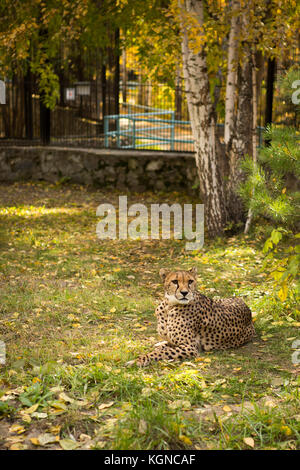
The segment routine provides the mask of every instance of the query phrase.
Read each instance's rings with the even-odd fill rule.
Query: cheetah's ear
[[[196,279],[197,275],[197,268],[195,267],[191,268],[189,271]]]
[[[160,268],[159,274],[162,280],[164,281],[168,273],[168,270],[164,268],[162,268],[161,270]]]

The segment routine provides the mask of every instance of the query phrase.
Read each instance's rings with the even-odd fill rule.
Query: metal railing
[[[133,149],[160,146],[169,146],[169,150],[175,150],[176,144],[180,143],[185,144],[193,144],[193,139],[188,128],[187,137],[176,138],[176,129],[180,126],[190,126],[190,121],[179,121],[175,119],[175,112],[170,110],[158,110],[156,111],[150,111],[146,113],[139,113],[115,115],[109,115],[104,117],[104,145],[107,149],[110,145],[109,139],[114,137],[116,147],[122,149]],[[157,116],[170,115],[170,119],[162,119]],[[110,130],[110,121],[114,121],[114,130]]]
[[[175,120],[175,112],[170,110],[158,110],[145,113],[140,113],[112,115],[108,115],[104,117],[104,148],[110,148],[110,137],[114,140],[114,146],[120,149],[136,149],[140,148],[157,149],[152,147],[169,146],[169,151],[178,151],[178,144],[182,144],[186,147],[179,150],[193,151],[193,147],[194,141],[191,134],[190,121]],[[258,138],[258,147],[261,147],[263,140],[263,127],[257,126]],[[163,115],[170,115],[172,119],[161,119],[156,117]],[[187,126],[185,137],[180,126]],[[113,121],[114,130],[110,130],[110,121]],[[217,123],[219,129],[223,128],[225,124]],[[179,138],[175,135],[181,130]]]

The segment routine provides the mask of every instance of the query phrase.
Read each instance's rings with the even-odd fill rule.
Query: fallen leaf
[[[254,439],[250,437],[246,437],[248,438],[243,438],[244,443],[249,446],[249,447],[254,448],[255,444]]]
[[[18,442],[23,442],[25,440],[25,436],[12,436],[7,438],[6,437],[6,442],[11,444],[20,443]]]
[[[34,418],[42,419],[47,418],[48,414],[47,416],[47,413],[43,412],[33,412],[31,415],[31,417],[36,417]]]
[[[59,437],[49,433],[43,433],[45,434],[40,434],[37,439],[38,439],[40,445],[43,446],[48,445],[46,444],[57,442],[59,439]]]
[[[54,401],[50,403],[50,406],[53,408],[57,409],[59,411],[67,411],[67,407],[65,403],[61,401]]]
[[[181,435],[180,434],[179,439],[187,445],[192,445],[192,441],[186,436],[185,435]]]
[[[25,444],[21,443],[14,443],[16,444],[12,444],[9,449],[12,450],[25,450],[29,447]]]
[[[61,425],[59,425],[53,426],[55,425],[49,427],[49,432],[52,434],[58,435],[59,434],[61,429]]]
[[[114,403],[114,401],[112,401],[108,403],[104,403],[98,406],[99,411],[100,410],[105,409],[111,407]]]
[[[34,445],[39,446],[40,444],[39,440],[37,439],[39,438],[30,438],[31,443]]]
[[[25,413],[24,413],[20,416],[22,417],[22,421],[28,423],[28,424],[32,421],[30,416]]]
[[[69,438],[65,438],[65,439],[58,440],[60,445],[64,450],[73,450],[77,448],[80,444],[74,440]]]
[[[25,411],[24,409],[25,414],[31,414],[37,410],[39,406],[39,404],[34,404],[34,405],[29,408],[28,407]]]
[[[230,412],[233,410],[227,405],[226,404],[223,408],[224,411],[226,412]]]
[[[59,399],[65,402],[73,403],[75,400],[69,397],[65,392],[61,392],[59,395]]]
[[[168,407],[172,409],[179,409],[177,408],[186,409],[190,409],[191,407],[191,403],[187,400],[182,400],[178,399],[180,400],[175,400],[174,402],[170,402],[168,403]]]
[[[12,425],[9,429],[9,432],[14,433],[20,434],[24,432],[25,432],[25,428],[23,426],[16,424]]]

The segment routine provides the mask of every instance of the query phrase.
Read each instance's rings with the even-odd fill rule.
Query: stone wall
[[[197,183],[197,173],[193,153],[179,153],[126,150],[94,149],[50,147],[4,147],[0,148],[0,181],[44,180],[52,182],[63,180],[83,184],[89,184],[100,187],[108,187],[135,191],[154,190],[184,190],[190,192],[196,191],[194,187]]]

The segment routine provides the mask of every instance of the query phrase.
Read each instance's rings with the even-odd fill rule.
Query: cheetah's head
[[[188,271],[174,271],[170,272],[166,269],[162,268],[159,273],[164,283],[165,297],[171,305],[177,305],[175,304],[185,305],[189,304],[193,300],[194,296],[194,292],[196,289],[196,283],[197,269],[193,268]]]

